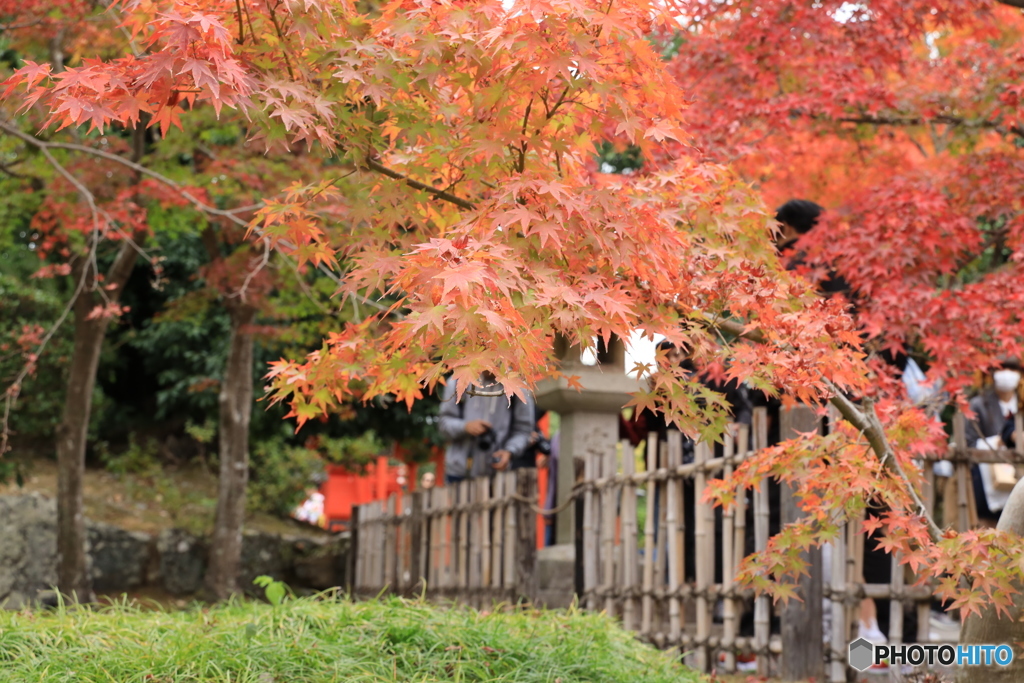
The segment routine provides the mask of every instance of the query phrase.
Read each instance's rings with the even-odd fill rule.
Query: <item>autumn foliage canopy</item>
[[[83,154],[97,154],[100,133],[145,125],[166,136],[209,110],[246,128],[250,148],[303,160],[295,178],[259,179],[269,188],[256,207],[243,207],[210,187],[186,187],[141,165],[132,190],[191,205],[215,221],[245,219],[250,237],[337,278],[339,302],[361,312],[304,359],[279,361],[269,370],[269,395],[290,405],[299,424],[355,400],[391,395],[410,404],[448,376],[469,381],[488,369],[515,394],[561,372],[551,351],[556,334],[582,346],[637,330],[691,346],[702,363],[792,400],[821,405],[832,396],[871,397],[863,410],[880,424],[891,458],[866,448],[861,425],[788,443],[738,471],[736,483],[748,485],[769,474],[799,483],[808,520],[786,529],[745,578],[785,598],[787,587],[768,582],[802,566],[786,548],[826,540],[871,497],[887,502],[886,546],[943,581],[948,594],[970,610],[988,600],[1003,604],[1022,549],[990,531],[940,537],[921,516],[911,492],[920,482],[912,459],[940,454],[946,442],[939,422],[907,401],[894,372],[876,357],[883,349],[911,349],[929,358],[932,376],[958,399],[975,371],[1021,351],[1022,157],[1020,11],[987,3],[874,0],[863,2],[574,0],[349,2],[340,0],[117,0],[105,9],[69,2],[55,19],[47,3],[3,1],[3,15],[34,26],[32,41],[70,30],[74,51],[48,63],[27,61],[5,82],[5,110],[18,112],[20,129],[58,142],[61,128],[76,131]],[[126,195],[112,194],[92,209],[69,187],[48,231],[119,238],[148,229]],[[662,371],[634,402],[662,408],[687,431],[720,432],[726,414],[695,381]],[[800,244],[808,253],[803,273],[788,272],[775,252],[769,207],[801,194],[830,208],[823,223]],[[605,143],[638,149],[644,165],[631,174],[603,175],[594,154]],[[813,283],[835,268],[853,285],[853,302],[818,297]],[[90,242],[53,237],[53,249],[88,249]],[[125,166],[116,150],[104,161]],[[730,486],[716,491],[728,503]]]

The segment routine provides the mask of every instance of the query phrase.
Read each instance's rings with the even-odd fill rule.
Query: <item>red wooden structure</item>
[[[391,466],[389,462],[392,458],[401,461],[406,453],[396,444],[391,455],[379,455],[375,462],[368,464],[364,473],[353,472],[343,466],[331,465],[327,467],[328,480],[319,488],[324,497],[324,518],[328,530],[335,531],[346,528],[351,519],[353,506],[386,499],[393,494],[397,494],[397,504],[401,505],[402,493],[419,489],[418,468],[416,464]],[[444,449],[435,449],[430,461],[435,465],[435,476],[438,487],[444,484]],[[546,496],[549,470],[545,467],[538,470],[539,505],[543,506]],[[538,548],[543,547],[545,521],[543,516],[537,514],[537,530]],[[545,437],[549,435],[548,419],[546,415],[538,424]]]

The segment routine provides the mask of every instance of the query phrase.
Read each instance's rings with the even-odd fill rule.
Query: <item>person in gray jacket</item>
[[[469,475],[473,477],[488,476],[495,472],[507,469],[512,459],[520,457],[527,449],[534,426],[534,402],[528,395],[525,401],[515,397],[510,400],[503,394],[495,396],[479,396],[466,391],[461,402],[456,402],[456,383],[453,379],[446,384],[439,416],[439,432],[448,443],[445,456],[445,480],[447,484],[460,482]],[[494,377],[485,373],[475,387],[492,395],[502,392],[502,385],[495,383]],[[472,471],[468,469],[472,458]]]
[[[1000,367],[991,373],[992,384],[970,400],[969,406],[975,417],[966,424],[965,436],[967,448],[1010,448],[1013,435],[1015,416],[1018,411],[1018,389],[1021,380],[1020,363],[1015,359],[1004,359]],[[1009,496],[1008,492],[995,491],[992,481],[992,464],[973,464],[972,469],[972,479],[979,522],[985,526],[994,527]]]

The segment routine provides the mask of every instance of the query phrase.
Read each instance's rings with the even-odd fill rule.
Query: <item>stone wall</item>
[[[173,595],[187,596],[200,590],[206,567],[207,548],[204,540],[179,529],[164,530],[157,535],[127,531],[111,525],[87,521],[90,570],[96,592],[113,593],[147,587],[158,587]],[[56,502],[38,494],[0,496],[0,604],[10,609],[16,609],[35,600],[40,593],[52,589],[56,582]],[[288,583],[296,592],[304,593],[346,584],[347,539],[338,537],[328,540],[311,536],[284,536],[248,531],[244,537],[240,586],[258,596],[263,592],[251,583],[256,576],[268,575]]]

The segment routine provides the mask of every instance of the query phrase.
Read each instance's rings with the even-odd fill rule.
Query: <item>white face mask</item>
[[[1021,380],[1021,373],[1015,370],[1005,369],[996,371],[993,375],[994,383],[996,391],[1003,392],[1012,392],[1016,390]]]

